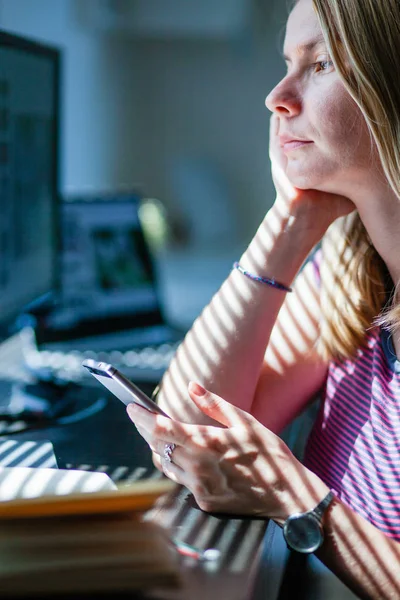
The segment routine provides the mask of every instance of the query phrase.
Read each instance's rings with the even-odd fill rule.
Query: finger
[[[137,425],[136,424],[137,429],[140,434],[148,444],[152,452],[153,464],[158,456],[156,467],[163,471],[163,464],[165,460],[165,449],[167,444],[168,443],[162,440],[154,439],[147,431],[147,430]],[[177,446],[173,449],[174,459],[174,463],[178,466],[184,469],[191,465],[190,464],[190,459],[183,460],[179,458],[179,453],[176,451],[181,447]]]
[[[189,393],[196,405],[202,412],[218,422],[228,427],[240,426],[252,419],[251,415],[229,403],[219,396],[207,390],[196,382],[190,382],[188,387]]]
[[[187,487],[189,483],[189,479],[187,475],[184,470],[179,467],[179,466],[172,462],[168,462],[163,459],[159,456],[160,466],[163,473],[174,482]]]
[[[189,442],[194,433],[196,426],[184,424],[164,416],[153,413],[135,403],[132,403],[127,406],[127,413],[130,419],[134,422],[136,426],[146,430],[148,435],[152,438],[161,440],[183,446]]]
[[[152,461],[154,465],[159,471],[163,472],[161,457],[157,454],[154,452],[152,452]]]
[[[202,484],[196,482],[196,480],[192,473],[187,469],[181,467],[176,461],[177,456],[175,451],[179,448],[175,448],[170,456],[171,460],[167,460],[162,456],[160,454],[154,455],[153,460],[161,471],[174,482],[183,485],[194,494],[200,490],[204,490]]]
[[[199,454],[195,454],[189,448],[180,446],[175,446],[170,457],[172,462],[186,473],[187,477],[186,481],[201,483],[202,487],[209,493],[215,493],[215,490],[220,491],[224,481],[218,468],[214,453],[204,452],[204,447]],[[138,431],[142,435],[149,445],[152,451],[152,456],[153,462],[158,469],[162,471],[164,470],[165,456],[165,450],[167,443],[162,440],[156,440],[150,437],[145,429],[137,426]]]
[[[278,149],[280,148],[278,138],[280,123],[279,118],[273,113],[270,120],[270,131],[269,140],[270,154],[277,154]]]
[[[220,488],[220,483],[221,475],[213,454],[205,452],[196,456],[190,453],[185,447],[176,446],[169,455],[173,464],[180,468],[186,473],[187,481],[192,481],[201,482],[205,489],[210,490],[216,487]],[[165,454],[167,443],[159,441],[154,444],[154,451],[159,457],[162,464],[166,461],[168,464]]]
[[[274,113],[272,115],[273,131],[275,135],[278,135],[279,131],[280,123],[280,119],[278,115]]]
[[[138,431],[148,444],[153,454],[158,456],[160,460],[160,465],[165,456],[165,452],[166,446],[170,443],[164,440],[154,439],[147,431],[147,430],[137,425],[136,426]],[[174,459],[174,463],[182,468],[190,466],[191,462],[191,458],[187,457],[186,459],[182,457],[180,459],[180,449],[185,450],[179,446],[175,446],[173,451]]]
[[[157,440],[154,440],[151,435],[147,432],[147,430],[139,425],[135,424],[136,427],[139,433],[147,443],[152,451],[158,453],[158,447]],[[165,441],[164,444],[165,446]]]
[[[140,435],[142,436],[149,446],[153,453],[163,458],[166,445],[168,442],[154,438],[145,428],[135,423],[135,425]],[[174,451],[174,457],[176,453],[176,449],[180,446],[176,446],[176,448]]]
[[[223,480],[210,474],[199,478],[188,470],[182,468],[175,463],[174,456],[171,462],[160,459],[161,466],[163,471],[166,476],[176,483],[183,485],[186,489],[192,493],[199,506],[201,506],[210,496],[219,495],[225,495],[227,491]]]
[[[279,126],[280,124],[278,116],[273,113],[272,114],[270,118],[270,140],[274,140],[275,139],[279,132]]]
[[[186,425],[174,422],[174,430],[171,434],[160,425],[154,426],[154,416],[145,409],[137,409],[137,405],[132,405],[128,412],[133,420],[138,431],[148,444],[153,452],[163,458],[166,443],[175,443],[174,462],[186,471],[196,473],[200,470],[202,474],[214,471],[216,456],[220,452],[221,442],[220,435],[223,430],[219,428],[199,425]],[[186,431],[175,433],[180,425]],[[143,416],[138,417],[136,413],[143,410]],[[166,418],[167,426],[172,419]],[[161,417],[161,423],[165,425],[165,420]],[[179,440],[184,440],[184,443],[179,443]],[[187,431],[191,427],[190,433]]]

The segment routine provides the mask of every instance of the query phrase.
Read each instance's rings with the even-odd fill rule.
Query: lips
[[[286,135],[280,135],[279,137],[281,148],[285,151],[296,149],[313,143],[312,141],[295,137],[290,135],[284,134]]]

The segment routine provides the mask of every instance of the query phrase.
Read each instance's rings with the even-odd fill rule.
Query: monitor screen
[[[55,309],[41,315],[36,321],[35,337],[39,346],[43,344],[126,330],[142,328],[165,324],[159,290],[157,269],[142,224],[141,212],[142,196],[140,192],[121,192],[99,193],[70,196],[61,203],[62,243],[62,257],[60,261],[60,285],[59,302]]]
[[[140,196],[133,194],[97,197],[75,198],[63,203],[62,212],[63,233],[62,288],[63,303],[67,307],[73,307],[74,318],[78,320],[103,319],[153,311],[158,310],[158,301],[155,278],[150,253],[145,240],[139,216]]]
[[[18,317],[34,303],[40,303],[55,290],[57,274],[57,208],[59,199],[58,178],[58,151],[60,52],[55,48],[0,31],[0,338],[12,331]]]

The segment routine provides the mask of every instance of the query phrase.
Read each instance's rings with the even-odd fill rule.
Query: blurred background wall
[[[65,192],[141,187],[146,195],[159,198],[177,220],[204,216],[205,209],[212,210],[212,202],[201,195],[210,189],[215,196],[220,192],[222,205],[215,215],[231,220],[233,234],[240,243],[246,242],[274,197],[271,186],[268,161],[268,113],[264,105],[265,96],[284,71],[279,51],[287,8],[283,0],[182,0],[142,0],[52,0],[0,0],[0,28],[62,47],[64,53],[63,125],[62,140],[62,185]],[[200,193],[190,193],[189,177],[198,182],[206,177]],[[196,204],[203,198],[203,208]],[[191,9],[182,10],[184,4]]]
[[[61,182],[63,195],[139,188],[146,197],[159,199],[164,207],[172,230],[169,243],[195,256],[207,251],[209,257],[225,256],[224,261],[215,278],[215,282],[225,275],[227,266],[244,249],[275,196],[271,180],[268,155],[269,114],[264,104],[266,95],[284,73],[284,62],[280,56],[287,10],[286,0],[0,0],[0,28],[57,46],[63,51],[62,125],[61,138]],[[208,299],[210,289],[198,303]]]

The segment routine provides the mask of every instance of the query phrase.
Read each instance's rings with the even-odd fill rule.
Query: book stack
[[[3,597],[54,597],[58,595],[74,595],[141,591],[179,587],[178,555],[166,532],[160,525],[144,519],[144,512],[153,506],[157,499],[173,489],[174,484],[167,480],[148,480],[133,483],[117,489],[103,489],[98,491],[40,495],[28,497],[16,497],[0,501],[0,589]],[[3,478],[0,470],[0,496]]]

